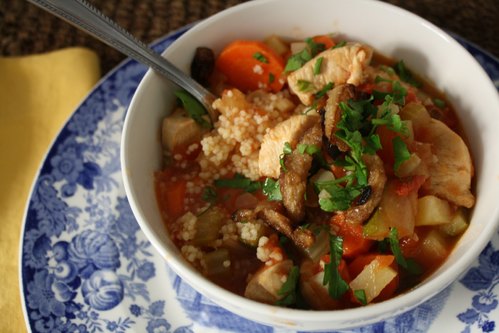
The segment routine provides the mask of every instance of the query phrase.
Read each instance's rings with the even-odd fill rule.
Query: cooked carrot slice
[[[282,89],[284,82],[281,77],[284,69],[284,61],[282,57],[275,53],[272,49],[262,42],[258,41],[244,40],[236,40],[225,47],[217,58],[216,67],[220,72],[226,76],[230,84],[245,92],[260,89],[272,90],[274,93]]]
[[[328,49],[336,45],[335,41],[329,36],[327,35],[320,35],[312,37],[314,38],[311,39],[316,43],[324,44],[325,49]]]

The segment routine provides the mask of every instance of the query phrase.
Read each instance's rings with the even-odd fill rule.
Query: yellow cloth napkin
[[[0,266],[2,270],[0,277],[0,332],[22,332],[26,330],[20,299],[19,276],[19,242],[24,212],[30,189],[38,168],[52,141],[71,113],[100,77],[99,61],[95,52],[82,48],[70,48],[44,54],[21,57],[0,58],[0,182],[1,186],[0,197]]]

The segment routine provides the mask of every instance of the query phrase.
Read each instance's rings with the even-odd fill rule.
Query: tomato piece
[[[164,212],[172,219],[176,219],[185,213],[185,209],[184,200],[186,196],[187,188],[187,181],[183,179],[179,180],[172,180],[172,176],[175,172],[171,169],[166,169],[166,170],[156,173],[156,192],[159,205]]]
[[[394,180],[395,192],[397,194],[400,196],[406,196],[413,192],[417,192],[421,186],[425,183],[427,177],[422,175],[417,175],[415,176],[409,177],[404,179],[400,179]]]
[[[394,172],[393,167],[395,160],[393,148],[393,139],[399,135],[397,133],[387,128],[386,126],[382,125],[377,128],[376,132],[379,136],[382,147],[377,153],[384,163],[386,173],[389,175],[393,175]]]
[[[348,223],[344,219],[341,215],[336,215],[331,219],[331,223],[333,228],[338,236],[342,237],[343,241],[343,257],[347,258],[351,258],[358,255],[368,252],[372,245],[373,245],[374,241],[369,239],[364,238],[363,234],[363,230],[361,225],[356,225]]]

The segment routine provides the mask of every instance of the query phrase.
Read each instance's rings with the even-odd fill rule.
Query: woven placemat
[[[23,0],[0,0],[0,55],[24,55],[49,51],[69,46],[86,46],[97,51],[101,59],[103,74],[108,71],[125,57],[121,54],[68,24]],[[244,2],[243,0],[94,0],[90,2],[132,33],[136,37],[147,43],[187,24],[205,18],[231,6]],[[442,0],[384,0],[409,10],[427,19],[442,28],[458,34],[488,51],[499,58],[499,0],[456,0],[452,1]]]

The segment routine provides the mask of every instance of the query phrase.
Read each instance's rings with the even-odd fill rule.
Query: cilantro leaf
[[[446,104],[444,100],[438,98],[434,98],[433,101],[436,106],[440,108],[445,108]]]
[[[261,53],[260,52],[256,52],[253,54],[253,58],[254,58],[260,62],[264,63],[268,63],[269,62],[267,58]]]
[[[300,154],[304,154],[313,155],[321,152],[321,148],[315,145],[303,144],[298,144],[297,147],[297,149]]]
[[[326,93],[334,87],[334,83],[330,82],[328,82],[323,88],[316,93],[314,95],[314,99],[317,100],[321,98],[326,95]]]
[[[406,259],[403,255],[400,246],[398,236],[398,232],[396,228],[391,228],[387,239],[391,251],[394,256],[397,263],[399,265],[411,274],[418,275],[422,273],[422,269],[416,261],[412,258]]]
[[[208,186],[203,189],[202,198],[205,201],[212,204],[216,202],[217,198],[217,194],[216,189],[210,186]]]
[[[277,305],[286,306],[292,305],[296,303],[297,299],[297,288],[300,274],[298,266],[293,266],[290,271],[286,280],[278,291],[278,295],[285,296],[276,302]]]
[[[286,142],[284,143],[283,154],[287,155],[292,153],[292,148],[289,142]]]
[[[373,97],[377,100],[386,100],[387,96],[390,96],[393,100],[393,102],[400,105],[404,105],[405,103],[405,98],[407,95],[407,89],[402,86],[399,81],[394,81],[387,79],[383,79],[379,76],[378,82],[392,82],[392,91],[390,92],[385,92],[374,90],[372,93]]]
[[[339,272],[339,267],[343,253],[343,238],[330,234],[330,262],[325,265],[324,269],[324,273],[323,284],[328,286],[328,292],[330,296],[334,299],[339,299],[349,290],[349,286],[346,282],[341,276]]]
[[[296,70],[302,67],[303,65],[325,49],[325,45],[322,43],[318,43],[314,42],[312,38],[308,38],[304,41],[308,44],[303,50],[289,57],[284,70],[286,72],[291,72]]]
[[[398,232],[396,228],[391,228],[388,236],[388,240],[391,252],[395,257],[396,263],[405,268],[407,268],[407,264],[405,258],[404,258],[400,248],[398,237]]]
[[[377,152],[376,151],[380,150],[382,147],[381,141],[379,135],[375,134],[372,134],[365,138],[365,142],[366,144],[364,150],[367,153],[373,155]]]
[[[273,73],[269,73],[269,84],[272,84],[275,80],[275,75]]]
[[[204,128],[212,129],[212,123],[206,119],[209,119],[208,114],[206,110],[201,103],[200,103],[193,97],[187,92],[183,90],[175,92],[176,97],[179,99],[182,105],[189,117],[190,117],[197,123]]]
[[[314,89],[314,85],[310,81],[306,80],[297,80],[298,90],[302,92],[307,92],[313,89]]]
[[[348,43],[344,40],[342,41],[341,41],[332,47],[332,49],[335,49],[340,48],[346,45]]]
[[[380,106],[381,114],[378,118],[371,119],[371,123],[374,125],[370,132],[373,133],[377,126],[384,125],[389,129],[395,132],[400,133],[404,135],[407,135],[408,130],[406,126],[402,121],[399,115],[393,112],[392,109],[394,101],[394,97],[390,95],[386,95],[384,103]]]
[[[218,179],[214,181],[215,187],[232,188],[237,188],[242,189],[247,192],[254,192],[262,187],[261,183],[257,181],[253,181],[240,174],[236,174],[233,178],[229,179]]]
[[[416,80],[413,76],[411,72],[406,66],[403,60],[398,61],[394,66],[395,73],[396,72],[401,79],[401,80],[410,84],[413,86],[417,87],[421,87],[422,83]]]
[[[287,72],[291,72],[296,70],[300,68],[307,62],[312,59],[312,56],[307,48],[304,48],[302,51],[295,54],[290,57],[289,58],[286,64],[284,71]]]
[[[345,177],[336,180],[328,181],[320,181],[315,183],[314,185],[319,192],[323,190],[329,194],[329,197],[323,197],[319,199],[319,204],[322,210],[327,211],[325,212],[342,211],[348,209],[353,201],[363,192],[364,186],[355,185],[343,186],[338,185],[338,183],[345,181]]]
[[[321,70],[322,63],[324,59],[324,57],[318,57],[314,65],[313,71],[314,75],[316,75],[320,74]]]
[[[311,52],[312,57],[316,56],[316,55],[325,50],[325,44],[321,43],[317,43],[311,38],[306,38],[305,41],[307,44]]]
[[[293,150],[289,142],[285,142],[284,145],[283,149],[283,153],[280,156],[280,161],[279,159],[280,165],[281,167],[284,172],[287,172],[287,169],[284,162],[284,156],[287,155],[291,154]]]
[[[278,201],[282,200],[282,194],[281,194],[279,181],[277,181],[271,178],[266,178],[263,185],[262,189],[264,194],[267,196],[268,200],[273,201]]]
[[[410,153],[404,141],[398,136],[396,136],[392,141],[395,161],[394,166],[394,170],[397,171],[401,164],[405,161],[409,159],[411,154]]]
[[[363,305],[367,305],[367,299],[366,294],[364,289],[360,289],[358,290],[354,290],[353,293],[355,298]]]

